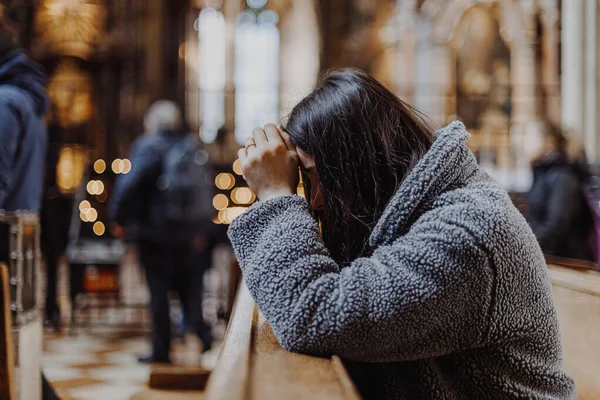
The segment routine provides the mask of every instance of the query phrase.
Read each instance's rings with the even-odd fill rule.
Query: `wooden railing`
[[[360,399],[359,395],[339,358],[325,359],[290,353],[281,348],[270,327],[256,306],[246,286],[242,283],[238,292],[229,326],[218,363],[209,379],[204,398],[210,400],[299,399]],[[563,339],[566,367],[575,378],[579,399],[600,399],[600,273],[591,269],[592,265],[571,260],[549,259],[548,269],[553,288]]]
[[[0,400],[15,400],[15,391],[14,370],[15,366],[12,333],[11,311],[10,308],[11,301],[10,297],[9,276],[7,265],[0,264]]]
[[[579,400],[596,399],[600,398],[600,273],[579,264],[575,265],[570,261],[563,264],[549,264],[548,269],[553,288],[556,305],[562,333],[566,367],[575,379]]]
[[[217,365],[209,379],[204,398],[210,400],[250,400],[259,399],[263,400],[324,399],[340,399],[359,400],[359,396],[341,361],[335,356],[329,359],[312,357],[288,352],[281,348],[272,330],[258,309],[245,285],[242,283],[238,292],[232,316]]]

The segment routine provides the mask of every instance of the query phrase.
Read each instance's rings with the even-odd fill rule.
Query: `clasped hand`
[[[296,150],[288,134],[279,130],[274,124],[268,124],[261,128],[256,128],[246,143],[246,147],[241,149],[238,154],[245,179],[258,198],[262,201],[295,193],[299,182],[298,157]]]

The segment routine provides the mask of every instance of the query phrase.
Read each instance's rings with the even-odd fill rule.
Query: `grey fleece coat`
[[[576,399],[574,383],[564,370],[559,328],[544,258],[532,232],[503,189],[479,169],[474,157],[465,144],[469,137],[462,122],[455,122],[437,133],[433,146],[399,187],[370,236],[373,256],[358,259],[342,270],[330,257],[306,201],[299,196],[286,196],[256,204],[232,223],[229,234],[243,271],[245,282],[283,347],[291,351],[317,355],[337,354],[345,360],[364,398],[385,399],[501,399],[518,398],[541,399]]]

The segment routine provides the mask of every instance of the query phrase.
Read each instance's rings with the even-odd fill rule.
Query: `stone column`
[[[521,2],[519,6],[514,6],[506,10],[505,19],[504,23],[510,26],[512,39],[511,46],[511,72],[512,94],[512,116],[513,124],[522,125],[530,121],[535,118],[536,108],[537,72],[537,68],[534,49],[535,31],[535,8],[531,6],[529,2]]]
[[[596,161],[598,153],[597,124],[598,89],[597,72],[598,61],[597,56],[598,51],[597,47],[598,43],[597,36],[598,31],[597,26],[598,19],[597,16],[598,9],[597,0],[586,0],[585,17],[585,26],[584,75],[584,110],[583,132],[586,152],[589,161]]]
[[[319,27],[313,1],[309,0],[295,0],[292,5],[281,18],[280,27],[281,40],[280,59],[280,117],[286,116],[297,103],[305,96],[310,93],[317,83],[319,72],[319,56],[320,42]]]
[[[588,0],[571,0],[562,2],[562,58],[561,95],[562,124],[567,128],[573,129],[579,132],[583,132],[584,110],[583,100],[584,78],[583,70],[584,28],[584,2]]]
[[[394,20],[396,33],[397,49],[395,61],[397,70],[395,80],[396,92],[401,99],[412,104],[415,100],[415,85],[416,73],[415,69],[417,46],[417,40],[415,21],[417,17],[416,12],[416,0],[403,0],[398,3]]]
[[[430,21],[422,19],[416,26],[416,37],[418,38],[416,55],[414,89],[414,96],[415,106],[420,110],[425,112],[437,126],[445,124],[448,119],[456,116],[456,91],[453,76],[456,67],[453,56],[453,52],[448,42],[437,39],[432,34]]]
[[[429,103],[430,97],[430,87],[432,80],[431,66],[434,61],[432,55],[431,23],[424,18],[416,20],[415,29],[415,33],[417,40],[415,62],[414,91],[414,105],[419,109],[427,113],[431,113],[431,109]]]
[[[509,29],[508,33],[511,41],[511,67],[512,109],[510,133],[509,141],[514,162],[510,167],[511,171],[507,180],[507,189],[523,192],[529,189],[532,179],[529,160],[525,147],[538,133],[536,122],[536,108],[538,84],[537,71],[537,65],[534,48],[534,43],[536,32],[535,25],[536,11],[535,4],[530,1],[522,1],[517,4],[504,6],[503,22]]]
[[[541,67],[542,79],[542,83],[545,95],[544,113],[551,120],[556,123],[560,122],[561,99],[560,94],[560,55],[559,57],[560,35],[559,27],[560,13],[554,0],[552,0],[548,7],[543,10],[541,15],[542,25],[542,63]]]

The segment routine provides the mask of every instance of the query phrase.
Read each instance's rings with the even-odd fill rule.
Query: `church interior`
[[[600,64],[600,4],[591,0],[0,0],[0,20],[11,21],[28,56],[46,70],[49,111],[44,117],[48,135],[42,211],[36,216],[0,217],[3,230],[19,226],[20,237],[9,239],[11,256],[3,283],[4,319],[3,324],[1,398],[14,400],[255,399],[361,399],[340,357],[321,358],[285,352],[245,285],[226,232],[230,224],[258,200],[244,179],[238,155],[257,125],[285,121],[293,107],[317,86],[322,72],[349,67],[363,70],[384,84],[391,92],[429,117],[437,128],[460,119],[472,135],[468,143],[481,168],[501,185],[520,210],[526,209],[526,195],[533,182],[532,162],[548,140],[543,133],[544,123],[560,125],[570,139],[582,144],[591,173],[590,186],[597,206],[600,195]],[[173,340],[171,365],[142,364],[135,357],[150,350],[151,320],[148,290],[136,247],[116,236],[110,222],[110,202],[118,180],[132,172],[131,146],[144,132],[147,107],[160,98],[180,104],[185,128],[199,138],[213,170],[213,244],[208,267],[203,277],[202,313],[215,338],[210,350],[188,330],[178,296],[169,297]],[[600,399],[600,272],[593,262],[548,257],[548,270],[561,327],[566,369],[574,378],[580,399]],[[48,295],[58,308],[48,311]],[[48,253],[55,257],[51,270]]]

